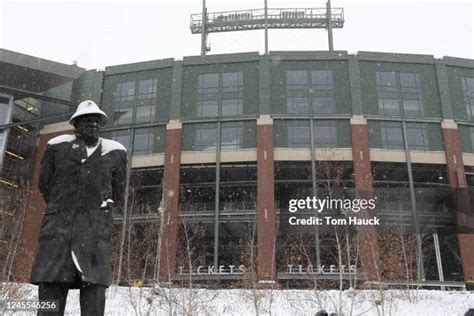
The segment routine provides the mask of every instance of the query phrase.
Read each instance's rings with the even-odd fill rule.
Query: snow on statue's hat
[[[98,114],[100,117],[100,125],[103,126],[107,123],[107,116],[98,106],[95,102],[90,100],[86,100],[86,101],[81,102],[78,106],[76,111],[72,116],[69,121],[70,124],[74,126],[74,123],[75,119],[81,116],[85,115],[94,114]]]

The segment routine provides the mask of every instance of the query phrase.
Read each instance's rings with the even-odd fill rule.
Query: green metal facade
[[[188,151],[196,150],[196,129],[214,128],[221,121],[223,127],[240,127],[242,140],[236,149],[256,147],[256,120],[259,115],[270,114],[275,118],[274,138],[276,147],[310,147],[289,144],[288,125],[294,124],[308,127],[311,121],[316,126],[332,121],[338,130],[334,147],[350,147],[350,118],[354,115],[363,115],[369,120],[370,142],[372,148],[384,148],[380,127],[389,122],[408,122],[407,127],[418,125],[424,132],[428,145],[421,150],[438,151],[443,150],[441,138],[441,120],[454,118],[460,126],[459,130],[463,151],[473,152],[474,125],[468,116],[465,103],[466,93],[463,89],[463,78],[474,78],[474,61],[447,57],[439,59],[426,55],[391,54],[362,52],[353,55],[337,51],[333,52],[272,52],[268,55],[260,56],[256,53],[185,57],[181,62],[170,59],[107,67],[105,71],[87,71],[68,88],[71,93],[71,100],[78,102],[84,99],[92,99],[100,103],[104,110],[112,117],[117,106],[117,88],[120,83],[135,82],[135,93],[126,106],[133,108],[139,103],[138,90],[140,81],[154,79],[157,83],[153,114],[149,121],[114,124],[112,118],[104,131],[116,136],[125,135],[130,128],[153,128],[155,141],[150,152],[163,152],[165,125],[170,119],[179,120],[183,123],[183,150]],[[397,115],[387,115],[380,111],[380,89],[377,77],[379,73],[392,73],[395,80],[394,97],[400,105],[405,104],[402,77],[406,74],[417,74],[418,98],[422,108],[421,113],[412,116],[407,110]],[[320,95],[333,98],[333,110],[329,113],[319,113],[310,109],[308,113],[293,113],[288,110],[289,71],[299,75],[307,73],[309,82],[306,90],[300,89],[300,94],[307,93],[310,106],[314,97]],[[216,88],[216,103],[219,108],[214,115],[200,115],[199,102],[200,76],[213,74],[221,81]],[[223,106],[224,83],[223,74],[237,74],[241,80],[239,95],[240,108],[236,112],[226,116]],[[331,86],[325,91],[315,91],[311,85],[311,76],[317,71],[329,71],[331,75]]]

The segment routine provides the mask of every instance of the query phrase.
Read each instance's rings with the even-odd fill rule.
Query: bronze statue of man
[[[37,252],[31,275],[31,283],[39,285],[39,300],[58,301],[59,315],[64,314],[68,289],[80,288],[80,297],[81,313],[85,315],[103,315],[105,307],[105,290],[109,285],[109,260],[112,229],[112,208],[123,201],[125,185],[127,159],[126,150],[120,143],[99,137],[99,128],[107,123],[107,115],[92,101],[84,101],[78,105],[77,111],[73,114],[69,122],[74,126],[75,135],[61,135],[50,140],[45,151],[40,170],[39,189],[47,204],[41,228]]]

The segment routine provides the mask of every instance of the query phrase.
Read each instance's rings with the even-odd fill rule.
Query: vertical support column
[[[176,271],[176,251],[179,220],[178,216],[179,212],[179,191],[180,175],[181,153],[181,144],[182,124],[177,120],[171,120],[167,125],[166,135],[164,171],[163,182],[163,194],[162,201],[164,209],[162,216],[160,230],[160,241],[161,239],[159,262],[159,280],[166,282],[170,280],[170,275]]]
[[[373,198],[373,180],[371,172],[371,167],[368,134],[367,120],[361,115],[354,115],[351,119],[351,127],[352,147],[354,174],[355,186],[357,198],[369,199]],[[377,239],[377,233],[375,227],[371,226],[359,226],[358,230],[362,269],[369,280],[380,280],[380,273],[379,250]],[[359,214],[362,216],[372,217],[369,210],[362,210]]]
[[[445,119],[442,123],[442,129],[444,145],[446,157],[448,178],[449,183],[452,193],[452,197],[456,211],[456,221],[458,233],[458,246],[462,261],[463,271],[465,280],[474,279],[474,217],[471,212],[470,205],[470,200],[468,192],[464,167],[461,148],[458,135],[457,125],[453,120]]]
[[[266,55],[260,57],[259,64],[259,114],[262,115],[271,113],[271,104],[270,100],[271,90],[270,86],[271,80],[270,57]]]
[[[18,282],[29,282],[32,267],[36,251],[39,234],[43,217],[43,213],[46,207],[46,204],[38,188],[40,168],[42,159],[49,140],[60,135],[67,134],[72,134],[72,126],[67,122],[63,122],[44,126],[37,140],[36,149],[34,160],[34,166],[32,180],[27,198],[27,203],[25,216],[22,228],[20,245],[17,256],[14,276],[14,280]]]
[[[261,281],[268,280],[274,280],[276,267],[275,260],[275,245],[276,239],[275,216],[274,189],[274,166],[273,143],[273,121],[270,115],[261,115],[257,121],[257,238],[258,264],[257,271],[258,277]]]
[[[356,55],[348,55],[348,65],[349,73],[350,89],[352,108],[352,113],[355,115],[363,115],[363,108],[361,91],[360,68],[358,58]]]
[[[450,93],[447,73],[446,66],[442,60],[435,60],[435,66],[438,85],[439,95],[441,103],[442,114],[444,119],[452,119],[454,118],[453,114],[453,110],[452,106]]]

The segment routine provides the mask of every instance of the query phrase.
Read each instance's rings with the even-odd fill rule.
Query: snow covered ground
[[[373,290],[349,290],[341,292],[335,290],[327,291],[295,290],[260,290],[256,291],[236,289],[232,290],[180,289],[111,287],[107,291],[106,315],[170,315],[255,315],[257,307],[260,315],[313,315],[322,308],[330,312],[342,311],[344,315],[463,315],[470,308],[474,308],[474,293],[462,291],[394,290],[379,291]],[[16,299],[35,299],[37,288],[31,285],[3,284],[0,299],[5,299],[5,293]],[[69,295],[66,310],[67,315],[80,315],[79,298],[78,290],[72,290]],[[34,312],[7,311],[4,315],[34,315]],[[0,307],[1,316],[4,307]]]

